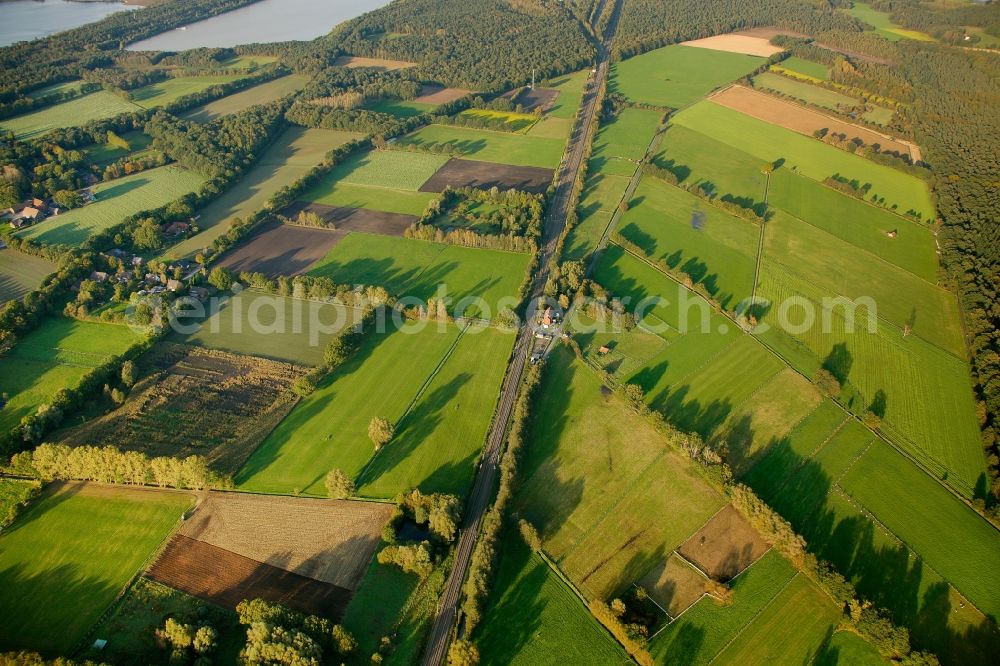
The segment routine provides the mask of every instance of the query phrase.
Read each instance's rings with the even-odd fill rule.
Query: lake
[[[176,51],[200,47],[229,47],[248,43],[310,40],[328,33],[337,24],[387,4],[390,0],[262,0],[253,4],[130,44],[127,48],[131,50]]]
[[[138,7],[125,5],[120,2],[73,2],[66,0],[5,0],[0,3],[0,47],[7,46],[16,42],[46,36],[99,20],[117,11],[138,9]]]

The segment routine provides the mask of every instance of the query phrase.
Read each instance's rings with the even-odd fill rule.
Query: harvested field
[[[672,618],[676,618],[685,610],[700,599],[706,591],[706,578],[676,554],[672,554],[667,559],[648,572],[638,583],[646,589],[652,599]]]
[[[732,579],[766,553],[769,547],[759,534],[732,505],[727,505],[679,547],[678,552],[712,578],[721,582],[725,582]]]
[[[537,88],[532,89],[516,89],[503,94],[501,97],[510,99],[516,104],[520,104],[525,112],[530,112],[540,107],[543,112],[549,111],[554,105],[561,91],[550,88]],[[516,94],[519,90],[521,94]]]
[[[271,278],[281,275],[292,276],[306,272],[316,260],[321,259],[344,235],[332,230],[270,222],[247,242],[236,247],[220,260],[219,266],[234,272],[260,272]]]
[[[487,190],[495,186],[502,190],[516,189],[532,193],[543,193],[552,182],[552,169],[526,166],[516,166],[456,158],[452,158],[419,188],[423,192],[441,192],[447,187],[457,188],[464,187],[474,187]]]
[[[338,66],[350,68],[370,68],[382,71],[390,71],[412,67],[416,66],[417,63],[396,60],[355,56],[340,56],[333,62],[334,66]]]
[[[869,145],[878,145],[884,150],[890,150],[909,155],[915,161],[921,159],[920,149],[911,143],[893,138],[863,127],[849,123],[808,108],[738,85],[733,85],[709,97],[713,102],[756,118],[811,137],[816,130],[827,128],[832,132],[846,134],[849,138],[855,137]]]
[[[180,535],[232,552],[243,557],[349,590],[356,589],[379,542],[381,529],[394,510],[391,504],[332,500],[322,500],[237,493],[213,492],[196,510],[179,531]]]
[[[318,214],[326,223],[332,223],[339,234],[338,239],[349,231],[355,231],[396,236],[402,236],[405,230],[420,218],[414,215],[387,212],[363,208],[341,207],[302,201],[298,201],[285,210],[283,214],[294,218],[301,210]]]
[[[177,534],[174,536],[159,558],[145,573],[148,578],[183,592],[231,609],[245,599],[262,598],[269,601],[280,603],[300,612],[340,619],[351,597],[351,591],[244,557],[218,547]]]
[[[439,105],[453,101],[473,92],[474,91],[457,88],[446,88],[438,86],[423,86],[419,92],[419,95],[410,101],[419,103]]]
[[[768,57],[785,49],[772,45],[767,37],[735,34],[718,35],[701,39],[687,41],[680,43],[685,46],[764,57]]]
[[[133,387],[127,401],[118,409],[69,431],[63,439],[68,444],[112,444],[123,449],[142,451],[151,457],[204,455],[213,469],[222,473],[234,473],[296,402],[288,388],[305,369],[291,364],[184,345],[164,344],[141,362],[152,366],[153,373]]]

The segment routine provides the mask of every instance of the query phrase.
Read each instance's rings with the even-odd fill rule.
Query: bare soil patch
[[[243,557],[349,590],[356,588],[379,542],[381,529],[392,513],[393,505],[369,502],[326,500],[218,492],[212,492],[180,529],[179,534],[232,552]]]
[[[219,265],[234,272],[260,272],[272,278],[280,275],[293,276],[306,272],[312,264],[326,255],[329,251],[343,236],[331,230],[283,224],[279,222],[269,222],[247,242],[236,247],[220,259]]]
[[[270,431],[294,406],[296,399],[289,389],[292,383],[308,369],[292,364],[185,345],[164,343],[141,360],[142,367],[152,373],[132,388],[125,403],[114,411],[67,431],[62,440],[71,445],[112,444],[122,449],[141,451],[152,457],[202,455],[217,472],[234,474]]]
[[[450,102],[465,96],[473,92],[472,90],[461,89],[457,88],[448,88],[437,86],[423,86],[419,92],[419,95],[412,100],[414,102],[432,104],[438,105]]]
[[[147,577],[157,582],[232,610],[244,599],[261,598],[286,605],[301,612],[340,620],[352,595],[351,591],[332,584],[313,579],[244,557],[221,548],[178,534],[173,537],[158,559],[146,572]]]
[[[420,218],[414,215],[386,212],[362,208],[338,207],[311,202],[297,201],[284,210],[283,214],[291,218],[295,217],[302,211],[312,212],[318,215],[326,222],[333,225],[337,233],[343,235],[350,231],[355,231],[396,236],[402,236],[407,228]]]
[[[525,112],[532,112],[538,107],[544,112],[549,110],[555,103],[560,93],[558,89],[541,88],[537,87],[533,89],[516,89],[503,94],[502,97],[510,99],[515,103],[521,104]]]
[[[745,34],[732,33],[683,42],[681,45],[699,48],[764,57],[768,57],[785,49],[772,45],[769,41],[770,37],[756,36]]]
[[[706,591],[706,578],[674,553],[671,556],[647,573],[638,583],[646,589],[652,599],[673,618],[677,617],[700,598]]]
[[[815,131],[826,128],[834,133],[843,134],[850,138],[857,138],[869,145],[878,145],[881,149],[894,151],[908,155],[915,160],[920,159],[919,149],[909,142],[893,138],[870,129],[853,124],[800,105],[774,97],[760,91],[738,85],[732,85],[710,96],[713,102],[759,119],[808,136],[813,136]]]
[[[730,580],[740,573],[767,552],[769,546],[757,532],[732,505],[727,505],[679,547],[678,551],[713,579],[722,582]]]
[[[472,187],[487,189],[495,186],[502,190],[516,189],[532,193],[543,193],[551,183],[553,171],[547,168],[518,166],[452,158],[419,188],[423,192],[441,192],[448,186],[453,188]]]
[[[383,71],[390,71],[412,67],[415,67],[417,63],[405,61],[355,56],[340,56],[333,62],[334,66],[340,66],[350,68],[371,68]]]

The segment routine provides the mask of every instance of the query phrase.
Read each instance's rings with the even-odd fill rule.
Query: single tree
[[[393,424],[384,417],[375,417],[369,422],[368,432],[369,436],[375,447],[376,451],[380,450],[385,444],[389,443],[394,435],[395,431]]]
[[[841,389],[841,385],[838,379],[828,370],[824,368],[821,368],[815,372],[813,379],[814,384],[819,388],[821,392],[832,398],[839,396]]]
[[[121,380],[124,386],[129,388],[133,386],[138,379],[138,371],[135,363],[132,360],[128,360],[123,363],[121,371]]]
[[[230,272],[224,268],[220,267],[213,268],[208,277],[208,281],[210,285],[221,291],[225,291],[231,288],[233,284],[233,278]]]
[[[325,484],[330,497],[336,499],[345,499],[353,495],[355,491],[355,485],[351,477],[340,469],[334,468],[329,471],[325,480]]]

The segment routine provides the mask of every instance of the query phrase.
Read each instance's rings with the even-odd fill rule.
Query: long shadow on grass
[[[840,510],[833,502],[838,493],[828,473],[814,460],[794,453],[787,439],[772,442],[749,461],[754,465],[741,475],[741,481],[749,484],[806,539],[809,551],[825,561],[854,584],[860,597],[886,610],[893,622],[910,630],[911,644],[917,649],[934,651],[944,664],[989,664],[1000,649],[1000,633],[993,622],[985,618],[979,625],[957,632],[948,625],[953,611],[949,597],[950,587],[935,575],[924,570],[923,562],[902,545],[890,545],[878,538],[878,527],[860,511],[854,510],[845,515],[846,500],[840,501]],[[752,429],[745,427],[744,434],[752,439]]]

